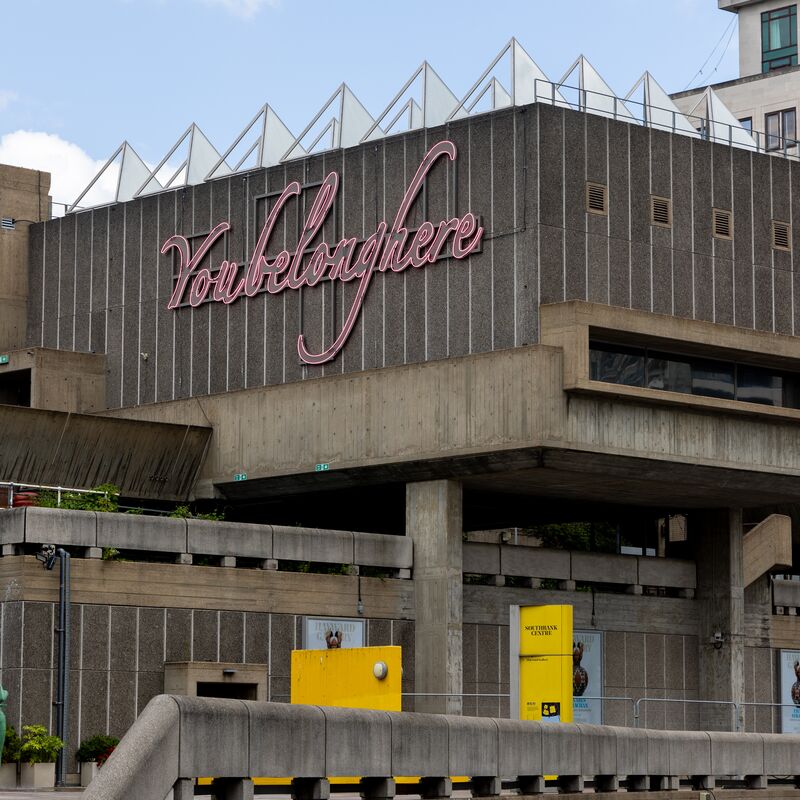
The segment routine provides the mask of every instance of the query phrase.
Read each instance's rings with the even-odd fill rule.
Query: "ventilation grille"
[[[0,229],[5,230],[15,230],[15,223],[13,218],[2,217],[0,220]]]
[[[713,234],[715,238],[732,239],[732,214],[729,210],[713,209]]]
[[[788,223],[777,221],[772,221],[772,247],[778,250],[787,251],[791,251],[791,228]]]
[[[651,196],[651,224],[664,227],[671,227],[671,201],[667,198],[655,196]]]
[[[606,185],[594,183],[586,183],[586,210],[590,213],[603,215],[607,215],[608,211],[608,191]]]

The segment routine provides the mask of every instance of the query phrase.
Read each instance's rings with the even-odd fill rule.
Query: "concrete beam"
[[[790,517],[778,514],[772,514],[747,532],[743,538],[743,585],[747,587],[764,574],[772,571],[777,567],[788,568],[792,567],[792,526]]]

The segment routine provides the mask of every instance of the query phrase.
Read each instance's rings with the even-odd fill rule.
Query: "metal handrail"
[[[770,135],[756,131],[745,131],[753,140],[755,147],[733,141],[733,131],[735,126],[694,115],[639,102],[635,100],[537,78],[534,82],[534,97],[536,102],[543,100],[554,106],[592,113],[597,113],[614,119],[670,132],[674,134],[692,135],[675,125],[679,114],[693,124],[698,123],[696,129],[698,137],[704,140],[719,142],[751,151],[781,156],[788,159],[799,160],[798,139]],[[671,125],[655,123],[648,117],[648,110],[658,111],[671,117]],[[609,100],[613,111],[603,108],[591,106],[587,101],[590,95]],[[578,93],[578,106],[559,96],[562,89],[574,91]],[[713,135],[709,123],[727,130],[727,137]],[[630,109],[631,105],[642,108],[641,115],[633,114]],[[539,84],[550,88],[543,91],[538,90]],[[778,144],[774,148],[768,145],[773,141]],[[790,148],[796,152],[790,153]]]
[[[731,707],[734,717],[734,721],[733,730],[738,733],[741,729],[741,723],[740,704],[734,701],[716,700],[702,700],[692,699],[670,698],[640,697],[634,702],[634,727],[639,728],[641,704],[649,702],[691,704],[704,705],[727,706]]]
[[[0,481],[0,488],[8,487],[8,501],[9,507],[13,507],[13,500],[15,491],[15,487],[19,489],[32,489],[50,491],[55,491],[57,494],[57,503],[60,508],[62,493],[94,494],[108,497],[108,491],[73,488],[68,487],[16,482],[17,481]]]

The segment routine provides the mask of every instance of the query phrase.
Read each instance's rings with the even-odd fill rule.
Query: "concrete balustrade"
[[[413,560],[413,543],[410,537],[368,533],[165,517],[132,514],[29,507],[0,511],[0,542],[4,556],[20,553],[24,545],[54,544],[76,549],[75,555],[100,558],[103,547],[133,552],[174,554],[180,563],[191,563],[194,556],[213,556],[224,566],[235,566],[237,558],[260,561],[264,567],[278,568],[280,560],[382,568],[395,571],[398,577],[409,578]]]
[[[558,580],[565,589],[573,588],[577,582],[624,585],[631,593],[640,594],[643,586],[678,589],[683,596],[692,596],[697,586],[695,562],[672,559],[548,549],[523,545],[498,544],[482,542],[465,542],[463,550],[463,572],[496,577],[501,584],[506,577],[525,578],[536,584],[543,579]]]
[[[770,777],[800,776],[800,736],[664,731],[364,710],[162,695],[152,700],[85,793],[84,800],[163,800],[172,788],[176,800],[191,797],[194,778],[204,776],[216,777],[217,797],[253,798],[252,776],[292,779],[292,796],[298,800],[326,800],[332,789],[328,778],[359,776],[361,795],[368,800],[387,800],[395,795],[395,777],[421,777],[419,790],[423,797],[449,797],[454,777],[469,778],[472,796],[493,797],[500,794],[503,782],[527,794],[544,792],[546,775],[556,775],[561,792],[580,792],[589,780],[597,791],[616,791],[624,783],[629,790],[677,789],[682,779],[698,789],[713,789],[718,779],[743,778],[748,788],[766,788]]]

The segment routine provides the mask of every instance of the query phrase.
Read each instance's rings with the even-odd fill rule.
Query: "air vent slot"
[[[586,183],[586,208],[587,212],[595,214],[604,215],[608,215],[608,189],[606,185],[594,183]]]
[[[772,247],[777,250],[787,251],[791,251],[791,227],[788,223],[772,220]]]
[[[733,231],[732,214],[730,210],[713,209],[713,234],[715,238],[731,239],[733,235]]]
[[[0,229],[5,230],[14,231],[16,226],[14,219],[10,218],[2,217],[0,220]]]
[[[672,222],[671,205],[671,200],[667,198],[656,196],[651,196],[651,224],[656,226],[667,227],[671,227]]]

